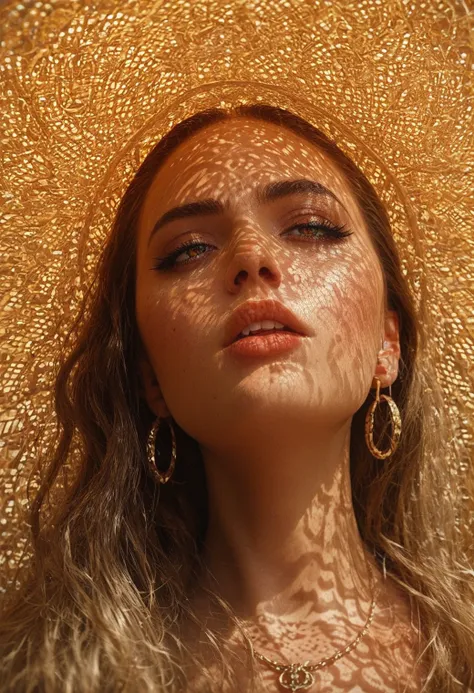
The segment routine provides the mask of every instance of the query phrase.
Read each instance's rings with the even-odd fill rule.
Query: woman
[[[78,317],[79,335],[58,375],[55,401],[63,433],[30,516],[36,542],[36,571],[3,615],[1,631],[3,691],[241,691],[245,690],[374,691],[458,691],[472,685],[474,654],[473,612],[459,554],[440,551],[439,521],[449,542],[455,518],[437,492],[447,474],[441,454],[445,432],[435,406],[441,396],[429,363],[417,359],[421,331],[384,208],[364,174],[321,132],[291,112],[263,104],[200,112],[177,125],[153,148],[129,185],[102,257],[90,308]],[[73,434],[79,434],[83,447],[77,483],[39,531],[39,513],[49,486],[73,452]],[[385,387],[391,396],[374,411],[370,407]]]

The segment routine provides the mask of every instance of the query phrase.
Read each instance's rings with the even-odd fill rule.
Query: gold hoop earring
[[[176,457],[176,439],[172,420],[167,421],[170,427],[172,442],[171,462],[170,463],[167,471],[163,474],[157,469],[155,458],[155,453],[156,435],[160,427],[162,419],[158,417],[154,423],[147,439],[147,457],[149,466],[153,476],[160,483],[166,484],[172,476],[175,467]]]
[[[395,402],[391,397],[391,385],[389,388],[390,395],[380,395],[380,378],[374,377],[376,381],[376,397],[374,401],[370,406],[367,412],[365,422],[365,437],[368,448],[372,455],[380,459],[385,459],[395,451],[398,446],[401,430],[401,419],[400,412]],[[390,447],[387,451],[381,451],[375,445],[373,439],[373,434],[375,410],[382,399],[388,403],[392,422],[392,428],[393,428]]]

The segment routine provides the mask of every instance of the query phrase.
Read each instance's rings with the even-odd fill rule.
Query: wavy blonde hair
[[[66,342],[55,385],[55,409],[59,424],[57,440],[41,460],[42,482],[28,509],[33,560],[19,588],[8,592],[0,620],[0,670],[3,693],[132,693],[173,692],[185,690],[190,682],[187,662],[196,663],[197,654],[180,635],[180,624],[186,619],[200,627],[207,654],[217,665],[198,690],[222,691],[227,682],[236,681],[243,666],[248,670],[250,691],[256,679],[250,645],[229,605],[210,590],[215,605],[241,633],[246,649],[240,657],[229,644],[223,631],[212,631],[188,605],[189,588],[203,571],[201,552],[207,525],[207,489],[199,445],[175,424],[178,458],[172,484],[158,488],[147,470],[146,439],[154,418],[143,398],[137,373],[141,344],[134,313],[136,226],[142,203],[157,170],[182,141],[209,125],[229,118],[246,117],[275,123],[296,133],[324,151],[345,174],[364,216],[384,270],[386,306],[397,311],[400,327],[399,376],[392,386],[392,395],[399,408],[403,427],[398,450],[381,465],[370,454],[364,441],[364,420],[371,398],[352,416],[350,469],[354,508],[361,537],[390,576],[407,592],[427,645],[420,655],[427,671],[423,693],[452,693],[466,690],[473,682],[474,642],[474,600],[472,552],[468,537],[456,531],[456,512],[462,511],[449,495],[440,492],[450,485],[448,468],[449,428],[433,364],[424,356],[426,341],[399,259],[386,212],[375,191],[358,167],[323,133],[294,113],[265,104],[202,111],[176,125],[149,153],[122,197],[110,237],[102,252],[93,281]],[[46,501],[53,493],[58,475],[74,455],[75,475],[58,498],[54,511],[46,512]]]

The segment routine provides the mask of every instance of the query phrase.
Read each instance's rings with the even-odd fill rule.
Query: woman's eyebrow
[[[286,196],[297,194],[310,194],[331,197],[344,207],[336,195],[321,183],[308,179],[274,181],[262,187],[257,187],[255,191],[256,200],[260,204],[267,203]],[[148,246],[156,232],[166,224],[178,219],[200,216],[205,216],[221,214],[229,209],[229,203],[211,198],[174,207],[164,213],[155,224],[148,239]]]

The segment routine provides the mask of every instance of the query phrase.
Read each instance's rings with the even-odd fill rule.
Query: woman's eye
[[[196,257],[197,255],[190,256],[182,262],[177,262],[177,258],[179,258],[181,254],[185,255],[187,252],[194,251],[199,248],[210,247],[215,247],[208,244],[199,242],[199,243],[192,241],[187,241],[179,246],[169,254],[167,256],[154,258],[155,264],[153,265],[153,269],[160,270],[167,270],[172,268],[176,265],[184,265],[194,261],[193,257]]]
[[[213,248],[216,247],[206,243],[192,241],[186,241],[166,256],[154,258],[155,263],[152,269],[164,271],[171,269],[176,266],[180,266],[195,262],[195,258],[205,254],[205,252],[199,253],[195,251],[207,247]],[[309,222],[297,224],[293,226],[284,233],[288,234],[291,231],[308,231],[311,233],[290,235],[293,237],[299,239],[307,238],[311,240],[319,238],[341,240],[348,236],[352,235],[352,231],[346,230],[344,225],[337,226],[326,220],[319,222]],[[186,256],[186,253],[193,253],[182,261],[177,261],[181,255]]]
[[[308,237],[311,239],[318,235],[324,238],[342,239],[353,234],[353,232],[345,229],[345,225],[341,225],[337,226],[325,220],[324,222],[308,222],[295,225],[286,232],[296,230],[300,231],[303,230],[308,230],[312,233],[294,236],[300,238]],[[319,234],[315,234],[314,231],[319,231]]]

